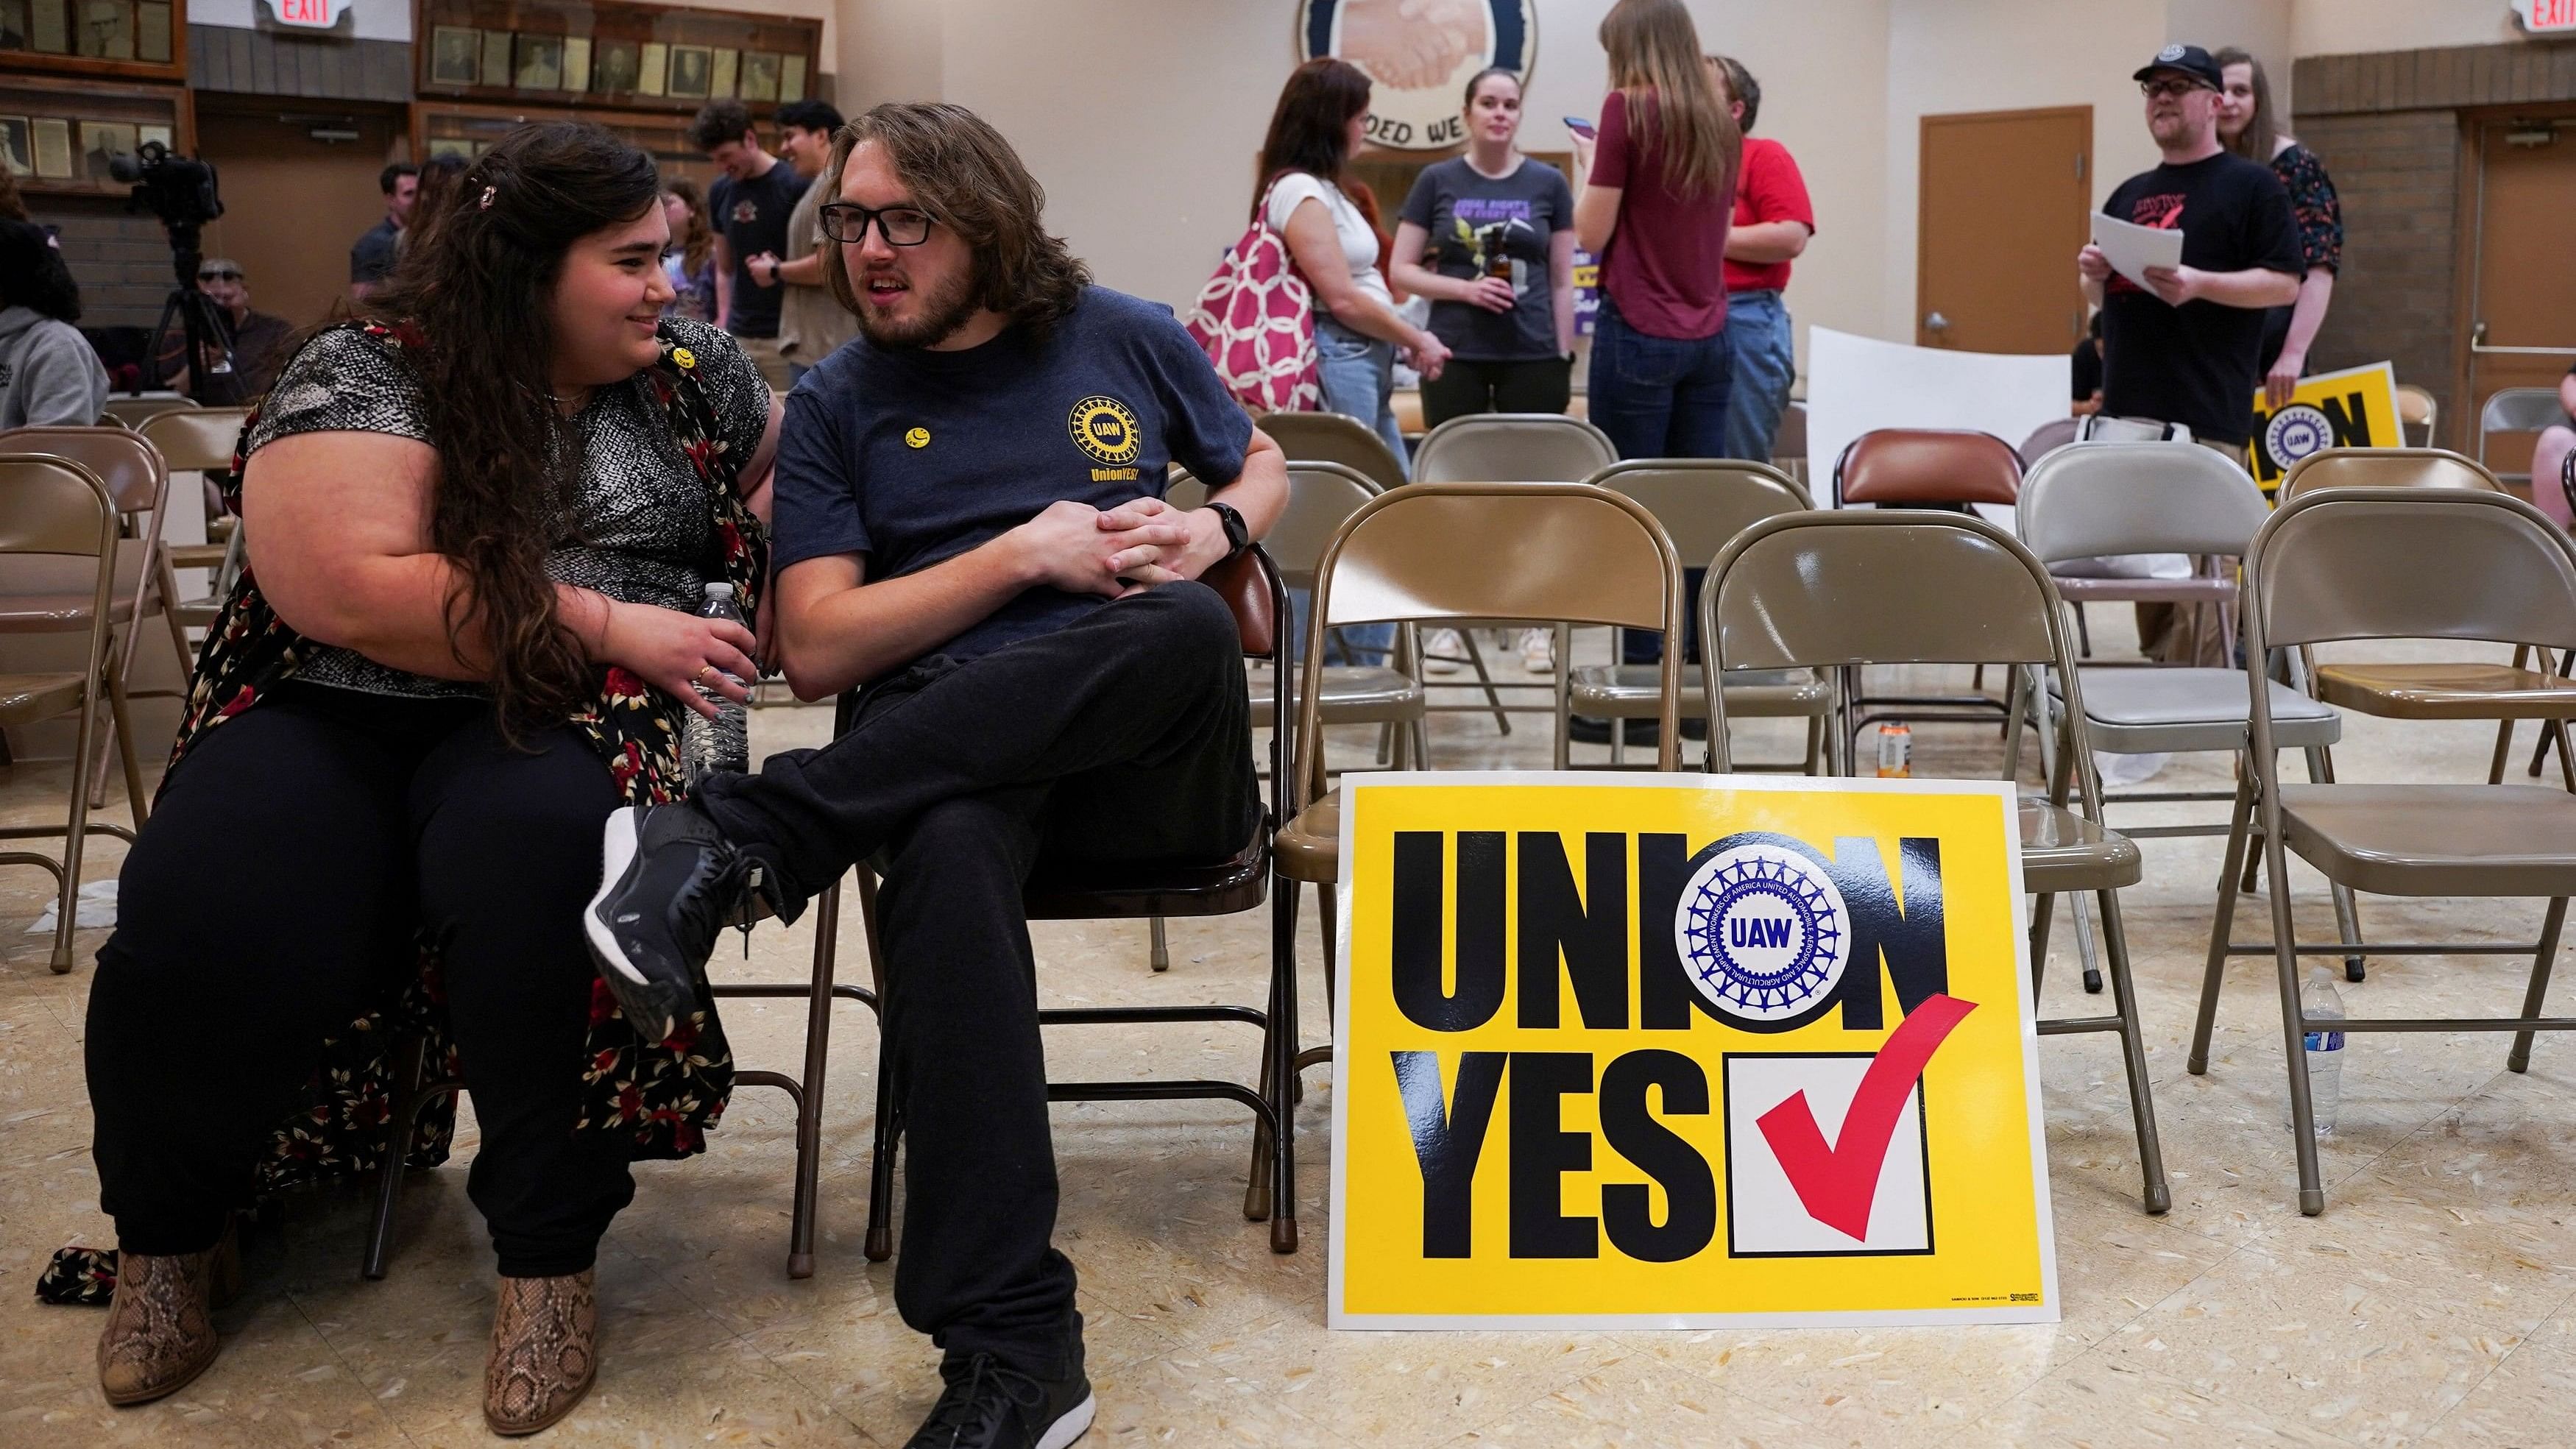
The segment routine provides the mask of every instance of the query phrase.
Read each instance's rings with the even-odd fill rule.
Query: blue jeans
[[[1626,324],[1612,298],[1605,291],[1598,314],[1588,381],[1589,419],[1610,437],[1621,458],[1725,458],[1731,363],[1724,331],[1696,339],[1669,339],[1645,335]]]
[[[1391,406],[1394,346],[1351,329],[1318,310],[1316,321],[1320,379],[1324,409],[1356,418],[1380,434],[1409,478],[1409,463],[1406,446]]]
[[[1774,442],[1794,378],[1794,354],[1791,319],[1778,289],[1760,289],[1730,293],[1727,326],[1721,336],[1726,340],[1732,374],[1724,431],[1726,457],[1769,463],[1772,459]]]

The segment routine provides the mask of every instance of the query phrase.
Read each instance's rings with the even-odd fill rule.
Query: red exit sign
[[[2514,0],[2513,7],[2525,30],[2534,34],[2576,32],[2576,0]]]
[[[284,25],[320,29],[332,28],[351,0],[268,0],[278,22]]]

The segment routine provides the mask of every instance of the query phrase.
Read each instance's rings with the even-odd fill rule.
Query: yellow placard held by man
[[[2263,387],[2256,386],[2253,431],[2248,447],[2248,467],[2265,494],[2275,491],[2282,476],[2300,459],[2329,447],[2403,447],[2405,440],[2399,418],[2393,365],[2385,362],[2302,378],[2290,401],[2276,411],[2268,407]]]
[[[1530,773],[1345,776],[1329,1322],[1343,1328],[1559,1327],[2054,1322],[2059,1316],[2012,787],[2006,783]]]

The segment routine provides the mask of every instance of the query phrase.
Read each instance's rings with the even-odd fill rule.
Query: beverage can
[[[1878,728],[1878,776],[1882,778],[1910,778],[1910,727],[1902,722],[1884,722]]]

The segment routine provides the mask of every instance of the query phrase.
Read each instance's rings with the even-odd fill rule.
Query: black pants
[[[1570,404],[1570,362],[1560,357],[1501,361],[1450,360],[1439,377],[1420,385],[1425,429],[1458,416],[1487,412],[1564,414]]]
[[[697,798],[729,838],[774,869],[799,896],[818,892],[863,858],[882,863],[879,930],[888,968],[887,1057],[906,1131],[905,1212],[895,1291],[904,1320],[954,1356],[986,1351],[1041,1377],[1058,1373],[1063,1316],[1074,1300],[1075,1270],[1051,1245],[1057,1199],[1031,949],[1023,912],[1022,888],[1042,855],[1099,863],[1225,859],[1244,845],[1259,821],[1240,646],[1232,617],[1214,592],[1194,583],[1170,585],[1099,608],[1072,625],[961,664],[937,655],[868,690],[852,729],[830,747],[773,755],[758,774],[707,781]]]
[[[627,1144],[612,1134],[575,1132],[593,968],[579,936],[579,910],[599,878],[602,822],[619,801],[604,764],[569,728],[553,728],[506,747],[489,706],[477,701],[405,700],[288,683],[266,702],[210,732],[172,777],[121,872],[119,926],[100,952],[88,1009],[86,1053],[102,1199],[125,1249],[158,1255],[202,1250],[216,1241],[226,1211],[243,1202],[266,1139],[314,1068],[318,1043],[356,1018],[372,990],[417,962],[411,943],[424,924],[440,954],[451,1021],[482,1137],[468,1181],[507,1276],[551,1276],[588,1268],[609,1221],[632,1197]]]

